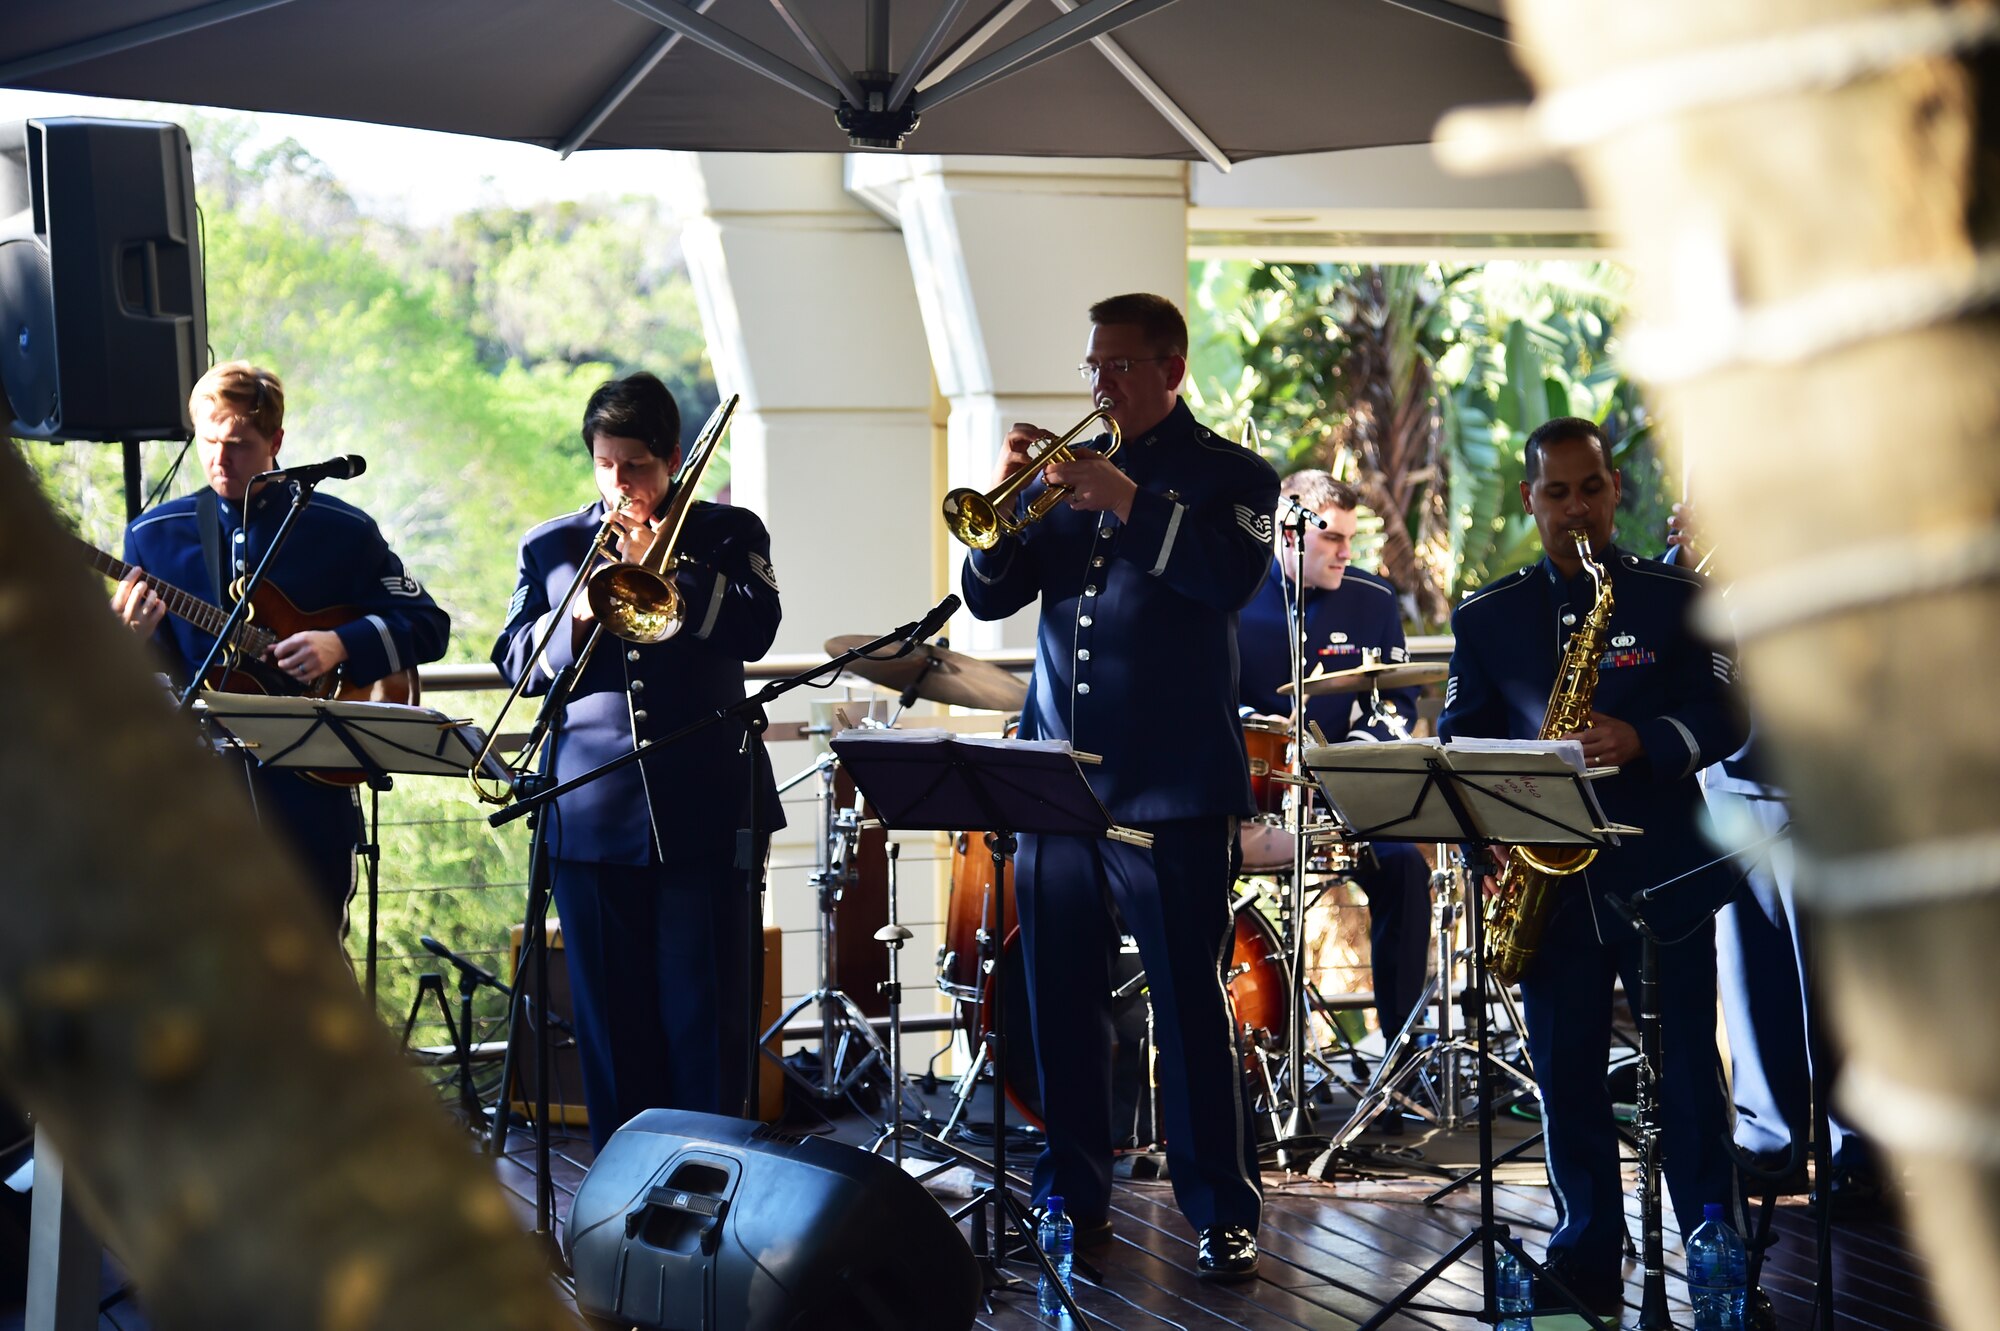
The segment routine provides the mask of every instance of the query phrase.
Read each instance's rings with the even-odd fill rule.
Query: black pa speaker
[[[171,123],[52,117],[0,124],[0,383],[12,408],[11,435],[31,439],[116,441],[188,437],[191,431],[187,397],[206,364],[207,331],[191,151],[185,132]]]
[[[968,1245],[939,1203],[889,1159],[822,1138],[798,1135],[745,1120],[682,1111],[652,1110],[636,1116],[609,1139],[575,1195],[565,1233],[579,1307],[594,1325],[655,1331],[962,1331],[972,1325],[981,1289],[981,1273]]]

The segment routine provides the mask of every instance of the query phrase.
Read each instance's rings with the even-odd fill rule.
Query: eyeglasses
[[[1167,355],[1135,358],[1117,358],[1102,362],[1083,362],[1076,367],[1080,376],[1084,381],[1089,382],[1102,374],[1124,375],[1129,374],[1135,364],[1162,361],[1173,358]]]

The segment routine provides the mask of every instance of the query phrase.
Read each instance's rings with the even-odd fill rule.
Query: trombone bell
[[[675,635],[685,622],[683,599],[671,579],[671,569],[662,574],[637,564],[625,563],[607,565],[589,580],[586,595],[594,616],[616,637],[638,643],[658,643]]]

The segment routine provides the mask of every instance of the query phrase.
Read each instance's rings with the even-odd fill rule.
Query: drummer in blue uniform
[[[770,833],[785,823],[761,745],[726,723],[701,732],[560,798],[548,825],[554,895],[563,930],[591,1138],[598,1149],[633,1115],[654,1107],[739,1115],[749,1086],[748,937],[754,927],[738,844],[756,799],[760,843],[748,851],[761,863]],[[688,512],[677,551],[675,581],[686,607],[683,628],[663,642],[641,645],[606,635],[577,682],[556,728],[553,775],[567,780],[745,698],[745,666],[770,650],[781,616],[767,530],[750,510],[699,501]],[[597,622],[581,593],[551,635],[556,608],[608,514],[619,532],[618,555],[636,563],[661,536],[648,525],[663,506],[682,457],[679,410],[657,377],[638,373],[600,385],[586,405],[581,431],[600,499],[531,530],[521,544],[517,585],[492,658],[510,682],[528,676],[527,693],[545,694],[554,676],[576,660]]]
[[[1134,293],[1094,304],[1082,375],[1123,433],[1116,459],[1090,455],[1050,466],[1024,493],[1031,500],[1045,483],[1073,487],[1049,518],[968,557],[961,582],[968,607],[981,619],[998,619],[1040,600],[1037,659],[1020,732],[1025,739],[1062,739],[1104,760],[1084,771],[1116,822],[1154,834],[1151,850],[1099,839],[1024,836],[1015,873],[1048,1142],[1034,1175],[1036,1201],[1060,1193],[1076,1220],[1079,1245],[1108,1241],[1112,1149],[1110,992],[1120,919],[1141,950],[1153,1013],[1166,1147],[1177,1202],[1197,1233],[1197,1271],[1207,1278],[1241,1278],[1255,1272],[1261,1194],[1247,1133],[1245,1084],[1222,974],[1230,949],[1233,821],[1251,812],[1248,770],[1237,714],[1235,614],[1253,595],[1268,565],[1278,478],[1260,457],[1203,429],[1178,397],[1189,342],[1182,313],[1165,297]],[[995,481],[1026,465],[1030,447],[1052,433],[1024,423],[1010,429]]]
[[[1304,674],[1335,673],[1362,665],[1365,660],[1406,661],[1408,656],[1398,596],[1390,581],[1350,565],[1359,519],[1359,492],[1321,470],[1304,470],[1284,478],[1280,492],[1325,525],[1304,524],[1303,595],[1297,595],[1304,640]],[[1385,1034],[1399,1030],[1420,998],[1426,979],[1429,920],[1428,868],[1413,844],[1384,843],[1361,849],[1361,861],[1351,876],[1368,896],[1372,972],[1377,1010]],[[1255,714],[1290,717],[1292,698],[1277,691],[1291,680],[1290,646],[1299,552],[1284,521],[1281,507],[1279,544],[1255,600],[1241,612],[1238,633],[1241,703]],[[1331,742],[1405,739],[1416,714],[1416,688],[1382,693],[1382,715],[1370,715],[1368,692],[1324,694],[1308,698],[1305,715]]]
[[[1530,1047],[1542,1102],[1547,1158],[1559,1219],[1547,1257],[1557,1276],[1595,1310],[1619,1308],[1626,1224],[1617,1132],[1606,1077],[1614,979],[1637,994],[1639,938],[1613,902],[1665,884],[1644,915],[1661,940],[1659,986],[1664,1049],[1661,1085],[1665,1181],[1683,1235],[1693,1232],[1711,1201],[1735,1208],[1740,1200],[1726,1144],[1728,1126],[1715,1039],[1716,981],[1713,912],[1736,877],[1699,833],[1700,768],[1735,751],[1746,738],[1728,651],[1695,637],[1688,618],[1700,589],[1694,574],[1616,548],[1611,533],[1622,486],[1599,427],[1586,419],[1556,418],[1527,440],[1522,506],[1535,519],[1545,558],[1472,594],[1454,613],[1455,647],[1440,735],[1534,739],[1543,723],[1561,652],[1594,603],[1593,586],[1567,533],[1584,531],[1615,590],[1615,610],[1587,725],[1575,734],[1588,764],[1621,769],[1592,786],[1610,821],[1644,828],[1644,834],[1605,851],[1558,893],[1537,952],[1521,979]]]
[[[183,685],[208,654],[215,639],[179,617],[168,617],[163,600],[139,578],[144,573],[216,606],[230,605],[229,586],[257,568],[291,505],[289,487],[278,483],[251,487],[253,477],[275,468],[284,439],[284,389],[276,373],[236,360],[212,367],[191,390],[190,409],[207,490],[161,503],[127,526],[123,553],[133,570],[113,592],[113,609],[128,626],[153,640],[173,680]],[[345,684],[367,685],[441,657],[448,641],[449,617],[406,570],[367,513],[321,489],[300,513],[265,580],[303,615],[346,609],[353,616],[333,629],[290,632],[270,652],[271,663],[304,685],[338,669]],[[354,788],[326,784],[294,772],[259,768],[246,760],[248,788],[257,806],[301,857],[322,912],[339,930],[354,883],[354,852],[363,834]]]

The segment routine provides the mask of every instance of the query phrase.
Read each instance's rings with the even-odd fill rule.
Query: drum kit
[[[1279,1141],[1298,1135],[1303,1098],[1341,1086],[1374,1117],[1385,1109],[1402,1109],[1448,1124],[1458,1116],[1453,1096],[1416,1095],[1407,1077],[1385,1086],[1388,1063],[1411,1051],[1422,1012],[1382,1014],[1387,1056],[1372,1076],[1335,1018],[1337,1008],[1309,978],[1293,982],[1307,916],[1324,892],[1344,885],[1368,848],[1346,838],[1324,809],[1314,809],[1312,782],[1299,777],[1293,728],[1280,718],[1248,717],[1243,723],[1256,814],[1239,828],[1244,884],[1233,905],[1234,935],[1226,985],[1243,1051],[1246,1085],[1266,1135]],[[937,1136],[961,1130],[978,1087],[997,1080],[1015,1111],[1035,1128],[1041,1125],[1035,1062],[1024,1044],[1002,1080],[986,1066],[986,1037],[998,1009],[1011,1030],[1028,1030],[1025,971],[1012,882],[995,891],[995,862],[980,834],[961,832],[951,837],[951,879],[936,966],[937,989],[952,1002],[951,1026],[971,1052]],[[816,1003],[823,1023],[822,1067],[810,1090],[829,1099],[846,1094],[874,1068],[889,1069],[890,1052],[854,998],[838,989],[832,944],[841,894],[854,885],[861,834],[873,824],[844,784],[837,795],[830,752],[783,787],[818,777],[822,833],[815,875],[820,918],[819,987],[795,1002],[776,1027]],[[857,660],[850,673],[899,696],[887,718],[862,724],[892,726],[919,700],[996,715],[983,728],[1009,733],[1028,696],[1025,681],[1011,671],[938,642],[895,660]],[[1151,1074],[1151,1017],[1138,950],[1128,940],[1114,963],[1114,1107],[1124,1150],[1143,1151],[1158,1147],[1160,1131]],[[1437,682],[1447,673],[1444,664],[1370,661],[1351,669],[1305,677],[1302,696],[1366,693],[1365,712],[1402,734],[1402,719],[1382,702],[1382,692]],[[1439,973],[1448,975],[1454,959],[1455,894],[1437,894]],[[825,645],[834,654],[863,641],[839,636]]]

